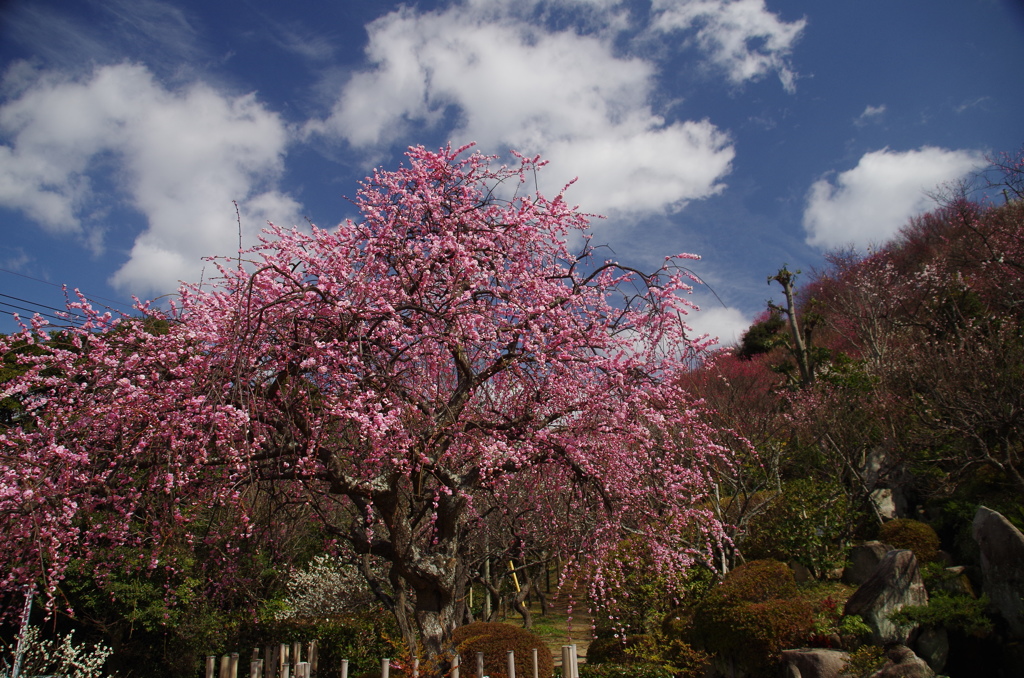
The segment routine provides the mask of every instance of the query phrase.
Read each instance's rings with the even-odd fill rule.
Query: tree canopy
[[[731,463],[699,403],[679,385],[689,357],[703,348],[685,325],[691,278],[680,264],[692,255],[670,256],[659,270],[646,274],[594,256],[586,217],[558,194],[551,200],[527,188],[542,162],[522,157],[517,167],[495,166],[493,159],[464,150],[411,148],[406,166],[367,177],[354,200],[362,217],[330,229],[269,229],[261,245],[238,258],[221,260],[216,285],[184,285],[170,313],[141,305],[144,316],[166,321],[159,326],[103,314],[80,302],[90,321],[48,344],[43,324],[0,342],[0,349],[15,366],[2,394],[12,414],[0,436],[0,558],[7,588],[40,581],[52,593],[71,557],[107,558],[111,545],[155,544],[172,531],[203,539],[189,529],[212,506],[228,506],[240,516],[220,537],[227,547],[253,533],[262,506],[301,503],[322,523],[325,534],[361,558],[370,584],[395,615],[409,645],[419,642],[430,658],[441,654],[462,614],[476,530],[485,524],[484,511],[511,510],[533,522],[526,532],[569,560],[602,555],[627,533],[640,534],[659,567],[683,569],[719,546],[723,530],[705,507],[712,470]],[[599,587],[607,575],[599,565],[592,573]],[[150,567],[163,566],[156,548]]]

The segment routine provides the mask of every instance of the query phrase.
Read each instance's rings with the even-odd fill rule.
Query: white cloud
[[[736,308],[709,304],[706,307],[702,305],[701,310],[692,312],[686,319],[688,325],[699,335],[707,334],[709,338],[717,338],[717,346],[724,348],[738,344],[743,334],[753,321]]]
[[[984,164],[983,154],[970,150],[950,150],[927,146],[917,150],[896,152],[885,149],[864,154],[855,168],[840,173],[833,183],[825,178],[814,183],[809,191],[803,219],[808,244],[822,248],[839,247],[851,244],[863,248],[872,244],[880,244],[891,238],[912,217],[934,206],[934,201],[926,195],[941,185],[963,177]]]
[[[764,0],[654,0],[652,7],[655,17],[652,27],[661,32],[696,30],[696,44],[708,53],[711,61],[726,72],[731,82],[738,85],[750,80],[756,80],[771,72],[776,72],[787,92],[795,90],[795,75],[788,63],[788,57],[807,23],[804,18],[793,22],[784,22],[766,8]]]
[[[419,125],[449,125],[454,142],[476,141],[484,151],[502,153],[511,148],[552,160],[552,171],[565,181],[579,175],[581,181],[570,198],[592,212],[641,212],[680,208],[687,201],[718,193],[735,154],[728,136],[708,121],[668,122],[651,108],[657,73],[656,63],[616,53],[610,36],[569,30],[556,32],[522,21],[494,4],[471,2],[428,14],[406,6],[371,23],[366,57],[372,66],[351,76],[328,118],[308,124],[307,131],[337,137],[366,150],[384,148]],[[608,5],[594,4],[592,10],[608,18],[621,17]]]
[[[76,233],[86,241],[98,239],[88,208],[93,196],[90,180],[98,169],[106,167],[129,204],[146,217],[147,229],[138,236],[124,266],[112,276],[112,283],[122,291],[146,296],[174,291],[179,280],[198,280],[203,256],[235,253],[239,244],[233,200],[239,201],[247,244],[269,219],[282,222],[293,220],[300,209],[296,201],[274,189],[288,140],[285,124],[251,95],[229,97],[199,82],[177,92],[162,87],[144,66],[123,64],[99,68],[86,78],[71,81],[46,72],[17,97],[0,107],[0,130],[10,142],[0,146],[0,204],[20,210],[55,234]]]

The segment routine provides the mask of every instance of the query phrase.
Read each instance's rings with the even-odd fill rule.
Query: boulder
[[[783,675],[789,678],[838,678],[849,659],[849,654],[843,651],[817,648],[802,648],[800,649],[785,650],[781,653],[784,665]]]
[[[890,546],[878,541],[868,541],[861,545],[852,548],[849,555],[849,565],[843,570],[842,581],[848,584],[858,586],[864,583],[875,571],[887,552],[891,550]]]
[[[1024,535],[1001,514],[980,505],[973,520],[973,536],[980,548],[983,589],[1006,622],[1010,633],[1017,638],[1024,638]]]
[[[879,645],[894,643],[905,644],[913,627],[897,625],[889,620],[889,615],[906,606],[927,606],[928,598],[915,557],[911,550],[894,550],[887,553],[871,576],[849,598],[844,609],[844,615],[859,615],[872,630],[872,642]]]
[[[938,673],[944,669],[949,656],[950,645],[946,628],[941,628],[924,627],[918,634],[913,644],[913,648],[916,654],[929,665],[932,670]]]
[[[905,646],[900,644],[890,648],[886,653],[888,659],[885,665],[878,671],[872,674],[871,678],[933,678],[935,674],[925,661],[920,658],[911,650]]]
[[[888,488],[879,488],[874,490],[870,493],[869,497],[879,517],[886,520],[891,520],[898,517],[898,512],[893,492],[893,490]]]

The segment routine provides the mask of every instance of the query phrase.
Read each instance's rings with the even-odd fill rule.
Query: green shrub
[[[535,633],[509,624],[486,622],[477,622],[456,629],[453,635],[453,642],[464,664],[468,667],[474,662],[477,652],[484,652],[485,673],[492,678],[507,678],[507,652],[511,650],[515,653],[516,676],[532,676],[532,650],[537,649],[539,678],[552,678],[554,665],[553,658],[543,639]]]
[[[696,645],[726,661],[734,661],[738,667],[755,676],[773,674],[781,650],[801,642],[809,636],[814,626],[814,610],[811,604],[797,596],[798,591],[790,569],[783,563],[775,561],[753,561],[734,570],[696,606],[690,636]]]
[[[679,678],[680,674],[674,671],[669,667],[655,663],[635,663],[627,665],[609,664],[602,664],[594,665],[589,663],[589,648],[588,650],[588,662],[579,666],[580,678]]]
[[[987,595],[977,599],[966,596],[948,596],[940,593],[931,597],[928,604],[923,606],[906,606],[890,615],[889,619],[898,624],[910,626],[920,625],[953,630],[960,630],[967,634],[984,634],[992,629],[992,621],[984,614],[989,602]]]
[[[925,523],[911,519],[896,519],[883,524],[879,531],[878,539],[883,542],[897,549],[907,549],[912,551],[920,564],[931,562],[937,558],[940,545],[939,537],[933,528]]]
[[[881,647],[870,645],[864,645],[851,653],[840,675],[841,678],[866,678],[881,669],[886,662],[886,658]]]
[[[846,538],[856,521],[856,515],[852,512],[843,487],[839,483],[818,481],[810,479],[800,479],[785,483],[782,493],[771,501],[763,513],[751,519],[747,529],[748,535],[742,545],[743,554],[752,559],[772,559],[797,562],[806,567],[816,578],[822,578],[830,571],[842,566],[845,556]]]
[[[625,639],[614,637],[597,638],[590,643],[587,650],[587,664],[591,665],[610,664],[622,664],[631,663],[635,660],[629,651],[648,639],[648,635],[640,634],[627,636]]]

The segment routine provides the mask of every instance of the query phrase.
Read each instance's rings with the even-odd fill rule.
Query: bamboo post
[[[390,662],[390,658],[386,658],[381,660],[381,678],[389,678]]]
[[[347,659],[344,659],[341,661],[340,678],[348,678],[348,673],[349,663]]]
[[[282,642],[279,646],[279,651],[277,659],[278,669],[278,676],[285,678],[287,674],[288,658],[289,646]]]
[[[537,648],[532,648],[532,678],[539,678],[538,652]]]
[[[516,678],[515,667],[515,659],[513,650],[509,650],[507,653],[508,678]]]
[[[484,678],[484,652],[477,652],[476,657],[476,664],[477,668],[476,677],[479,678]]]
[[[311,676],[318,674],[318,653],[319,649],[317,640],[313,639],[309,645],[307,661],[309,662]]]
[[[263,659],[253,659],[250,663],[250,667],[249,678],[261,678],[263,671]]]
[[[302,661],[302,643],[299,641],[294,641],[292,645],[291,661],[293,665],[297,664]]]
[[[452,663],[451,678],[460,678],[460,658],[458,654],[455,654],[453,658]]]
[[[230,659],[228,655],[223,655],[220,657],[219,670],[219,678],[230,678],[229,673],[229,665]]]
[[[215,678],[216,662],[216,656],[212,655],[208,655],[206,658],[205,678]]]

